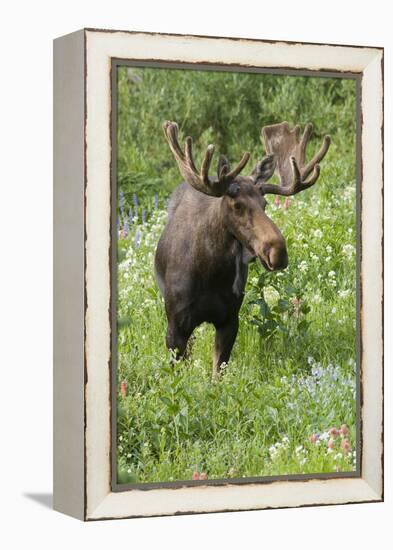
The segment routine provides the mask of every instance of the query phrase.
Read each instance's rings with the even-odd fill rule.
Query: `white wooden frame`
[[[84,520],[271,508],[378,501],[383,499],[383,231],[383,49],[376,48],[293,43],[93,30],[86,29],[55,40],[54,92],[55,136],[55,222],[54,441],[54,508]],[[112,58],[197,63],[211,63],[265,68],[359,73],[361,77],[361,187],[362,203],[368,207],[361,211],[361,385],[361,429],[362,435],[361,472],[359,477],[319,479],[300,481],[277,480],[270,483],[228,484],[224,486],[202,486],[111,492],[111,437],[110,317],[111,295],[110,271],[111,85],[111,62]]]

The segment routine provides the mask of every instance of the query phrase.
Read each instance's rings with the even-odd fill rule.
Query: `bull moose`
[[[321,148],[309,162],[305,162],[307,144],[311,136],[312,124],[307,124],[301,137],[299,125],[290,130],[287,122],[262,127],[261,135],[267,155],[259,161],[248,176],[239,175],[250,159],[250,153],[244,153],[239,163],[232,170],[226,156],[219,156],[217,177],[209,177],[209,171],[214,151],[213,144],[207,148],[199,171],[193,159],[191,136],[186,138],[183,152],[178,140],[178,124],[166,121],[163,126],[165,136],[184,181],[173,191],[168,210],[168,221],[159,240],[155,256],[155,271],[157,283],[164,298],[168,323],[166,338],[167,347],[180,359],[185,355],[188,341],[195,328],[204,322],[212,323],[216,330],[213,364],[213,379],[219,377],[222,364],[228,362],[238,331],[239,322],[238,318],[248,274],[248,263],[258,258],[266,270],[273,271],[287,268],[288,256],[284,236],[266,213],[266,194],[289,196],[294,195],[314,185],[320,174],[319,163],[327,153],[331,138],[325,135]],[[280,184],[266,183],[275,171],[278,175]]]

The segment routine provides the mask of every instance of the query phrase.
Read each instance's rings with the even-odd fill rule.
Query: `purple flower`
[[[155,193],[154,198],[154,209],[157,210],[158,208],[158,195],[159,194]]]
[[[123,229],[126,233],[128,236],[129,230],[129,226],[127,217],[126,219],[125,217],[124,222]]]
[[[129,209],[128,217],[130,225],[132,225],[133,221],[133,214],[131,209]]]
[[[139,227],[136,232],[134,241],[135,247],[139,247],[141,243],[141,233]]]
[[[132,196],[133,203],[136,208],[138,207],[138,199],[136,194],[134,192]]]
[[[142,212],[142,223],[145,224],[146,222],[146,211],[143,207]]]
[[[124,208],[125,204],[125,198],[123,190],[120,190],[119,195],[119,202],[121,207]]]

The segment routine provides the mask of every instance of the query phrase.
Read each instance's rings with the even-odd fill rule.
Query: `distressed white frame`
[[[383,497],[383,342],[382,311],[383,289],[382,267],[383,199],[383,50],[379,48],[324,45],[154,34],[84,30],[84,51],[86,64],[85,189],[85,228],[86,234],[85,267],[86,282],[85,353],[86,383],[84,396],[85,422],[85,453],[83,519],[118,518],[136,516],[168,515],[177,513],[256,509],[353,502],[380,501]],[[300,481],[279,480],[268,483],[253,483],[242,485],[200,486],[181,488],[134,489],[120,492],[111,492],[110,445],[111,441],[110,394],[110,174],[111,152],[110,120],[111,102],[111,58],[199,63],[205,62],[279,69],[284,68],[362,73],[361,95],[362,201],[368,207],[362,211],[361,224],[362,256],[361,260],[362,332],[361,374],[363,391],[361,410],[362,432],[362,452],[361,477]],[[58,508],[64,510],[68,498],[66,488],[58,489],[65,497],[59,497]],[[67,512],[81,517],[79,502],[77,512]]]

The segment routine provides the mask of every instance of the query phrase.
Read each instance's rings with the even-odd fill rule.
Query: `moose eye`
[[[236,202],[234,204],[234,208],[236,213],[239,214],[243,213],[244,209],[244,207],[242,203]]]

